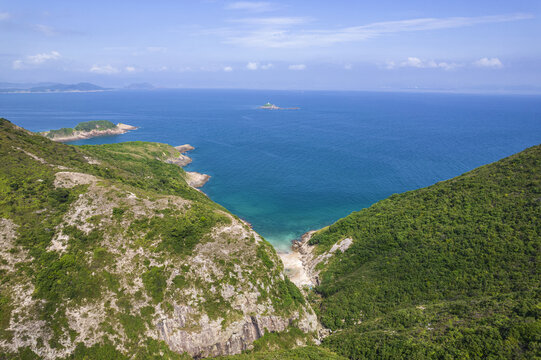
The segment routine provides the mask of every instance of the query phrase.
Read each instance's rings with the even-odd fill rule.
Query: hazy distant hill
[[[110,90],[91,83],[81,82],[83,83],[71,84],[48,83],[36,84],[20,84],[4,83],[0,83],[0,92],[7,93],[12,93],[43,92],[72,92],[83,91],[81,92],[90,91],[99,91]]]
[[[134,90],[150,90],[155,89],[155,86],[149,83],[143,82],[145,83],[135,83],[128,85],[124,87],[125,89]]]

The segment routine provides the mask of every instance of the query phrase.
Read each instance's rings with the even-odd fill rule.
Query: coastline
[[[196,148],[189,144],[186,144],[173,147],[179,152],[178,157],[174,158],[170,158],[165,161],[168,163],[174,164],[182,168],[192,162],[192,160],[189,156],[185,155],[186,152],[191,151]],[[200,173],[192,171],[185,171],[185,179],[189,186],[199,191],[199,188],[203,187],[210,179],[212,177],[209,175]]]
[[[100,92],[113,91],[113,89],[99,89],[95,90],[71,90],[49,91],[34,91],[26,90],[4,91],[0,91],[0,94],[48,94],[69,93],[93,93]]]
[[[289,278],[297,287],[302,288],[306,286],[310,288],[319,284],[319,280],[317,277],[317,273],[314,273],[314,269],[317,264],[318,263],[311,265],[314,257],[312,253],[313,246],[309,245],[308,243],[311,237],[316,231],[312,230],[302,235],[300,240],[293,240],[289,252],[279,252],[278,254],[284,265],[284,271]]]
[[[67,142],[79,140],[92,138],[101,136],[105,136],[120,135],[132,130],[136,130],[137,127],[125,124],[119,123],[116,126],[116,128],[103,130],[79,131],[75,131],[73,135],[60,137],[55,137],[51,138],[46,135],[50,132],[49,131],[38,133],[54,141],[61,142]]]
[[[315,246],[308,243],[311,238],[318,230],[313,230],[307,232],[301,236],[301,240],[292,240],[291,251],[287,253],[280,253],[278,254],[282,260],[286,273],[292,282],[300,288],[305,286],[312,287],[320,284],[319,274],[320,270],[315,269],[319,263],[327,264],[333,254],[337,251],[345,252],[353,243],[353,238],[345,238],[337,242],[328,250],[316,256],[313,252]]]

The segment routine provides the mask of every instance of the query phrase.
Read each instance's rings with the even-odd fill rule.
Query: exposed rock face
[[[202,174],[195,172],[186,172],[186,180],[189,185],[195,188],[199,188],[205,185],[210,179],[210,175]]]
[[[195,147],[194,147],[189,144],[183,144],[185,145],[180,145],[175,147],[175,149],[179,151],[180,153],[184,153],[195,149]]]
[[[300,241],[294,241],[292,245],[292,254],[286,254],[294,259],[289,262],[292,266],[290,271],[296,275],[292,277],[292,280],[296,285],[301,287],[305,285],[310,286],[319,285],[319,270],[316,270],[316,267],[320,262],[327,263],[333,254],[338,250],[339,250],[343,253],[352,245],[353,241],[351,238],[346,238],[341,240],[332,246],[330,250],[319,255],[313,254],[314,246],[309,245],[309,240],[316,231],[310,231],[304,234],[303,234]],[[298,269],[299,263],[302,264],[302,268]]]
[[[183,167],[191,163],[192,161],[193,160],[189,157],[180,153],[179,153],[178,157],[172,158],[167,159],[166,162],[177,165],[181,167]]]
[[[250,349],[253,342],[268,332],[284,331],[291,324],[289,319],[273,316],[245,316],[243,319],[232,324],[224,331],[219,321],[209,321],[208,317],[203,317],[201,321],[201,332],[195,333],[181,330],[185,325],[185,316],[182,314],[185,309],[175,307],[175,316],[178,312],[178,319],[170,319],[158,322],[157,328],[161,336],[172,349],[178,352],[185,351],[197,358],[222,355],[237,354],[245,350]]]
[[[160,162],[144,168],[155,156],[150,155],[135,166],[137,179],[164,180],[161,174],[178,176],[177,182],[162,192],[153,187],[141,188],[126,178],[119,180],[142,155],[131,158],[113,176],[105,177],[88,165],[91,161],[107,174],[114,172],[121,144],[113,150],[112,160],[100,152],[93,152],[65,146],[70,157],[69,169],[58,165],[51,150],[42,153],[38,146],[24,150],[22,142],[0,148],[5,159],[12,155],[14,165],[24,161],[27,167],[40,176],[29,180],[27,185],[48,193],[36,201],[43,201],[30,213],[38,219],[45,219],[53,213],[57,220],[42,230],[51,236],[44,239],[39,250],[29,237],[32,252],[16,241],[23,239],[20,230],[33,224],[26,224],[27,217],[0,218],[0,272],[6,281],[0,282],[0,300],[9,303],[7,320],[0,323],[0,353],[14,353],[26,347],[45,360],[72,354],[78,344],[89,347],[102,345],[106,338],[117,350],[132,357],[148,340],[167,345],[173,351],[199,357],[235,354],[252,347],[252,342],[269,332],[283,331],[294,325],[307,333],[316,333],[319,325],[313,310],[301,301],[284,275],[282,263],[272,247],[246,224],[186,185],[182,172]],[[159,143],[149,154],[164,153],[173,155],[176,151]],[[87,292],[70,291],[84,282],[97,284]],[[49,303],[55,307],[44,318],[43,311]],[[43,291],[57,291],[50,297]],[[62,149],[63,145],[54,143],[55,149]],[[48,279],[54,279],[52,289]],[[57,322],[53,331],[52,319]]]
[[[175,149],[179,152],[178,157],[172,157],[165,160],[168,163],[174,164],[183,167],[191,163],[192,159],[183,153],[196,149],[194,147],[188,144],[184,145],[176,146]],[[211,176],[206,174],[202,174],[197,172],[190,172],[186,171],[185,176],[186,182],[192,187],[196,189],[203,187],[206,183],[210,180]]]

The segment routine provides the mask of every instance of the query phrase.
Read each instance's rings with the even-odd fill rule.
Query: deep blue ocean
[[[213,176],[202,190],[212,199],[252,224],[254,228],[279,249],[287,249],[291,241],[307,231],[325,226],[352,212],[366,207],[392,194],[419,188],[456,176],[481,165],[495,161],[541,142],[541,96],[475,95],[415,93],[324,92],[229,90],[159,90],[155,91],[119,91],[96,93],[29,94],[0,94],[0,115],[33,132],[72,126],[82,121],[102,119],[138,126],[138,130],[119,136],[97,138],[76,142],[76,144],[97,144],[137,140],[161,142],[176,145],[189,143],[197,148],[189,154],[194,160],[187,170],[203,172]],[[262,110],[257,108],[268,101],[283,107],[300,107],[299,110]]]

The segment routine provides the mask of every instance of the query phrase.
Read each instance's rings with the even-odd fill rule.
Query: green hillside
[[[0,359],[64,358],[69,359],[125,359],[190,358],[179,354],[185,352],[197,357],[222,355],[241,352],[264,334],[292,330],[306,342],[311,340],[316,320],[300,292],[283,274],[283,267],[272,246],[237,218],[186,183],[184,170],[167,162],[181,154],[167,144],[137,142],[81,147],[60,144],[17,127],[0,118],[0,275]]]
[[[423,189],[392,196],[364,210],[354,213],[317,233],[309,241],[316,246],[316,253],[322,253],[343,238],[353,238],[353,245],[344,253],[337,251],[328,264],[322,265],[315,303],[321,322],[335,332],[323,341],[325,346],[352,359],[436,359],[532,358],[541,354],[541,146],[535,146],[513,156]]]

